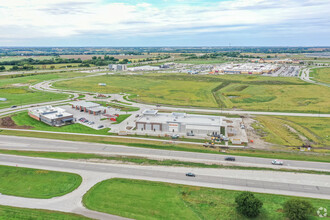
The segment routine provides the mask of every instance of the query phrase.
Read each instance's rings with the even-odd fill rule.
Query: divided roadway
[[[94,143],[70,141],[24,137],[9,136],[1,135],[0,138],[0,149],[16,150],[37,151],[62,152],[85,153],[112,155],[122,155],[146,157],[152,159],[168,159],[185,161],[196,162],[222,163],[246,166],[280,168],[313,170],[326,171],[330,172],[330,163],[315,162],[288,160],[284,160],[284,165],[279,167],[271,164],[272,159],[255,157],[251,157],[235,156],[236,160],[235,162],[227,162],[223,159],[229,155],[206,153],[201,153],[181,151],[162,150],[145,148],[131,147],[121,145],[117,145]],[[329,176],[329,184],[330,182],[330,174]]]

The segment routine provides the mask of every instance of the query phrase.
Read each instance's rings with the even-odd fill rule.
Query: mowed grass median
[[[120,179],[110,179],[97,184],[86,193],[83,198],[83,203],[87,208],[98,211],[130,218],[137,219],[188,219],[190,220],[197,219],[241,220],[248,219],[236,212],[235,197],[242,192],[237,191],[173,184],[138,180]],[[255,193],[255,196],[263,202],[263,206],[260,216],[254,219],[260,220],[269,219],[286,219],[282,209],[284,202],[294,197],[268,194]],[[315,208],[324,207],[330,209],[330,200],[313,199],[308,198]],[[310,219],[318,219],[315,211]]]
[[[9,220],[7,219],[16,220],[30,220],[34,219],[61,220],[84,220],[91,219],[84,216],[79,215],[70,213],[66,213],[62,212],[47,210],[31,209],[14,207],[6,206],[0,206],[0,220]]]
[[[37,198],[46,199],[50,198],[64,195],[76,189],[81,183],[82,179],[79,175],[70,173],[60,172],[51,171],[18,167],[0,166],[0,193],[7,195],[10,195],[22,197]]]

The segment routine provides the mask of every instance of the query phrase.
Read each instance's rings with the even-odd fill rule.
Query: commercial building
[[[109,64],[108,67],[110,71],[123,71],[127,70],[127,65],[125,64]]]
[[[216,116],[202,115],[198,115],[182,113],[160,113],[156,110],[145,110],[142,114],[136,121],[136,130],[141,131],[168,132],[166,133],[179,133],[183,134],[190,133],[196,135],[205,135],[220,134],[221,128],[225,128],[222,121],[224,117]]]
[[[71,107],[82,112],[84,112],[95,115],[105,114],[107,112],[107,108],[104,107],[97,103],[82,101],[77,101],[70,103],[73,106]]]
[[[159,66],[155,66],[145,65],[147,66],[142,66],[132,67],[128,68],[128,71],[155,71],[160,70],[160,67]]]
[[[249,63],[248,63],[245,63],[241,64],[224,64],[216,66],[214,66],[213,71],[212,69],[211,74],[270,74],[278,70],[279,70],[280,67],[276,65],[270,64]]]
[[[28,115],[33,118],[39,121],[41,121],[51,126],[62,126],[68,124],[74,123],[74,119],[73,115],[67,112],[63,109],[58,107],[46,106],[42,106],[44,107],[40,107],[32,108],[28,109]]]
[[[295,59],[265,59],[262,58],[258,59],[251,59],[250,62],[255,63],[264,63],[281,64],[302,64],[305,62]]]

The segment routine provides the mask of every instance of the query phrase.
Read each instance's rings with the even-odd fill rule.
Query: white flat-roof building
[[[250,63],[245,63],[241,64],[225,64],[219,65],[214,67],[211,73],[220,74],[258,74],[271,73],[277,71],[280,67],[276,65],[272,64],[268,64]]]
[[[154,71],[162,69],[158,66],[153,66],[147,65],[145,66],[131,67],[126,70],[131,71]]]
[[[127,65],[125,64],[109,64],[108,67],[110,71],[123,71],[127,70]]]
[[[218,116],[202,115],[198,115],[182,113],[175,113],[177,112],[169,113],[160,113],[156,110],[145,110],[141,116],[136,120],[136,129],[139,131],[153,131],[157,132],[180,133],[184,134],[189,133],[199,135],[216,134],[220,134],[221,127],[224,127],[222,120],[223,120],[223,117]]]
[[[43,106],[41,107],[37,107],[28,109],[28,112],[29,116],[39,121],[41,121],[51,126],[61,126],[74,122],[74,120],[73,115],[67,112],[63,109],[58,107],[47,106]]]

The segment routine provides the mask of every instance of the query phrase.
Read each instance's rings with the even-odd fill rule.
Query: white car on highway
[[[272,161],[272,164],[275,165],[283,165],[283,161],[275,159],[275,160]]]

